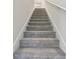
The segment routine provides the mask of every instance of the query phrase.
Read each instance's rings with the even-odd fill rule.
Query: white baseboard
[[[28,23],[31,16],[34,10],[34,8],[33,8],[28,17],[26,20],[25,24],[24,24],[19,33],[16,39],[13,44],[13,54],[19,47],[19,42],[23,37],[23,32],[25,31],[26,27],[27,25],[28,27]]]
[[[58,28],[55,22],[53,20],[53,24],[56,31],[57,38],[59,39],[60,43],[60,47],[66,54],[66,42],[65,42],[63,37],[58,29]]]
[[[56,32],[58,40],[59,38],[60,43],[60,47],[66,54],[66,42],[65,42],[63,37],[58,29],[58,28],[52,17],[52,16],[49,12],[47,8],[46,9],[47,13],[49,16],[50,20],[52,24],[52,27],[53,25]]]

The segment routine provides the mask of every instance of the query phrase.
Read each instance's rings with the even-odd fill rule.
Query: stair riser
[[[59,41],[57,40],[21,40],[20,43],[20,47],[23,48],[50,48],[59,47]]]
[[[31,21],[28,23],[50,23],[50,21],[40,21],[36,20],[38,21]]]
[[[36,11],[35,12],[34,10],[33,15],[36,14],[43,14],[47,15],[48,14],[44,11],[42,10],[38,10]]]
[[[47,13],[35,12],[37,13],[34,12],[32,16],[48,16]]]
[[[42,22],[37,23],[31,22],[32,23],[28,23],[28,25],[51,25],[51,23],[40,23]]]
[[[29,19],[32,20],[47,20],[48,21],[50,19]]]
[[[24,36],[24,38],[56,38],[56,36],[54,35],[46,35],[48,36],[44,35],[46,36],[36,35],[38,36],[32,35],[27,35],[29,36]]]
[[[48,20],[30,20],[30,22],[51,22]]]
[[[31,19],[50,19],[47,17],[31,17]]]
[[[48,15],[42,14],[36,14],[32,15],[32,17],[48,17]]]
[[[30,18],[40,18],[38,19],[43,18],[48,18],[48,16],[33,16]]]
[[[32,21],[28,23],[39,23],[37,24],[42,23],[50,23],[52,22],[47,22],[41,21],[37,22],[39,21],[34,22],[36,21]]]
[[[38,25],[34,24],[27,24],[30,26],[50,26],[52,24],[36,24]]]
[[[31,15],[34,16],[48,16],[47,13],[43,12],[42,13],[40,12],[35,12]]]
[[[42,56],[44,55],[35,55],[29,54],[26,54],[22,55],[16,55],[15,54],[14,59],[66,59],[66,57],[61,55],[54,54],[49,56],[50,55],[44,56],[46,55]]]
[[[39,55],[29,54],[31,53],[27,54],[24,54],[20,53],[19,54],[15,54],[14,57],[14,59],[66,59],[66,57],[62,55],[57,55],[57,53],[56,53],[52,55],[51,54],[46,56],[47,55],[41,55],[43,54]]]
[[[24,38],[56,38],[56,35],[25,35]]]
[[[39,16],[44,17],[42,16],[47,17],[48,17],[48,15],[42,14],[35,14],[31,16],[34,17],[38,17]]]
[[[47,13],[45,10],[36,10],[32,13],[40,13],[38,14],[45,13],[43,14]],[[48,14],[46,14],[46,15],[47,15]]]
[[[26,27],[26,30],[31,31],[53,31],[53,27],[48,26],[50,27],[40,26],[32,26],[34,25]]]
[[[51,25],[51,23],[47,22],[31,22],[28,24],[33,25]]]
[[[54,32],[24,32],[24,38],[56,38],[56,33]]]

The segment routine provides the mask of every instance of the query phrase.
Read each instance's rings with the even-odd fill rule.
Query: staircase
[[[14,54],[14,59],[65,59],[65,54],[59,47],[59,41],[56,37],[56,32],[52,29],[54,29],[52,25],[51,27],[51,23],[47,14],[44,8],[36,8],[33,13],[31,18],[30,19],[30,20],[27,27],[26,26],[26,31],[24,32],[24,36],[22,37],[25,37],[21,40],[20,41],[20,47]]]

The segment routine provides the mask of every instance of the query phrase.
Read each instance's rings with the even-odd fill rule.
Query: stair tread
[[[21,40],[59,40],[56,38],[24,38]]]
[[[28,31],[24,32],[24,37],[29,38],[27,37],[36,38],[55,38],[56,36],[56,32],[50,31]]]
[[[55,33],[57,32],[53,31],[24,31],[27,32],[49,32],[52,33],[50,32]]]
[[[16,54],[24,54],[22,53],[27,54],[40,55],[47,55],[52,56],[53,54],[57,55],[55,54],[60,55],[61,55],[65,56],[64,52],[59,48],[19,48],[16,52]]]
[[[30,30],[33,31],[31,30],[35,31],[40,30],[38,31],[44,30],[42,31],[46,30],[44,31],[48,30],[46,31],[50,30],[48,31],[53,31],[53,26],[47,26],[49,25],[45,26],[40,26],[28,25],[26,29],[30,31]]]
[[[20,47],[23,48],[48,48],[59,47],[59,40],[55,39],[46,39],[48,38],[44,39],[46,38],[43,39],[39,38],[41,39],[37,38],[33,38],[35,39],[29,38],[30,39],[25,38],[25,39],[20,40]]]
[[[31,24],[52,24],[49,22],[28,22]]]
[[[35,26],[29,25],[26,27],[54,27],[50,25],[42,26]]]

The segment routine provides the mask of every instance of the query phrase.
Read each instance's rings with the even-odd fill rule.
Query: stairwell
[[[60,43],[58,39],[56,37],[56,32],[54,30],[53,26],[52,26],[49,18],[44,8],[36,8],[33,13],[30,19],[27,27],[26,28],[26,32],[25,30],[23,38],[24,39],[20,40],[19,44],[20,42],[20,47],[19,48],[14,54],[14,59],[65,59],[65,54],[59,47],[59,43]]]

